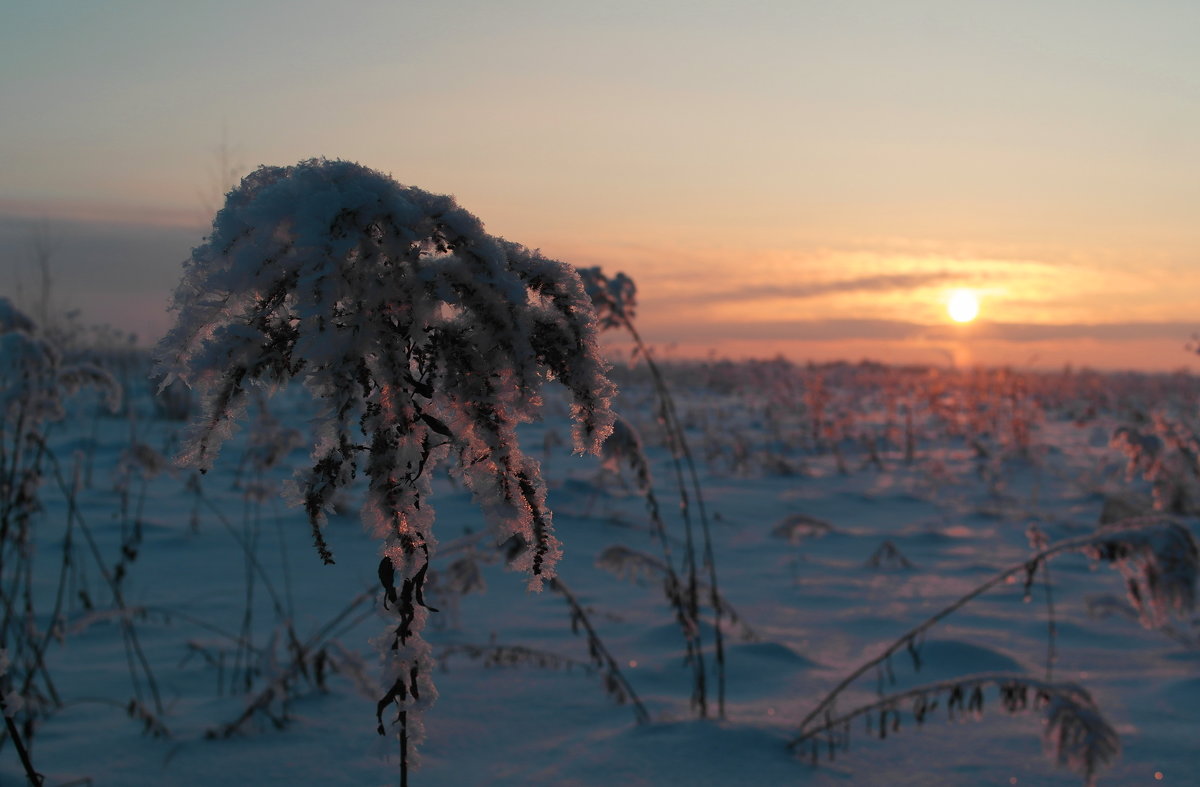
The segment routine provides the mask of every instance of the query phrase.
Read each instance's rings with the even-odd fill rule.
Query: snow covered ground
[[[1009,566],[1029,558],[1031,524],[1052,542],[1093,532],[1105,510],[1145,511],[1154,492],[1187,511],[1190,479],[1170,475],[1189,445],[1169,439],[1197,422],[1197,383],[1189,378],[954,374],[844,366],[813,370],[774,363],[669,367],[669,378],[700,474],[721,593],[746,626],[725,624],[726,714],[717,719],[714,631],[701,630],[708,681],[708,719],[696,713],[684,638],[657,576],[619,577],[596,561],[614,545],[662,559],[632,475],[605,470],[597,458],[571,456],[565,407],[552,398],[544,421],[523,430],[525,450],[543,460],[557,532],[566,547],[559,573],[648,712],[650,723],[639,724],[631,703],[615,703],[560,592],[528,593],[524,577],[507,570],[467,492],[439,472],[434,497],[440,546],[428,637],[439,655],[438,692],[413,785],[802,785],[1078,785],[1082,777],[1044,756],[1041,711],[1007,714],[989,687],[982,713],[946,714],[945,701],[917,727],[908,700],[898,706],[900,727],[880,740],[877,715],[854,720],[848,750],[791,753],[787,747],[805,716],[845,676],[910,629]],[[40,629],[47,629],[67,552],[64,621],[46,650],[46,668],[61,704],[46,700],[33,726],[31,757],[50,785],[386,785],[398,780],[397,740],[376,734],[376,647],[388,619],[374,610],[379,546],[361,530],[352,495],[325,532],[337,565],[321,565],[302,512],[284,506],[276,487],[308,458],[300,443],[260,476],[243,456],[257,429],[254,412],[206,477],[158,465],[175,448],[181,423],[160,418],[144,384],[135,383],[128,411],[110,416],[86,393],[71,401],[69,419],[51,427],[49,445],[67,485],[79,469],[73,503],[49,470],[36,520],[31,589]],[[1195,784],[1200,767],[1200,648],[1193,620],[1175,618],[1167,631],[1140,626],[1118,571],[1069,552],[1050,561],[1055,652],[1050,679],[1082,685],[1120,736],[1121,755],[1100,777],[1101,784]],[[916,643],[920,669],[906,647],[843,693],[835,708],[844,713],[894,691],[978,673],[1007,673],[1046,681],[1049,607],[1041,571],[1028,589],[1020,575],[952,613]],[[684,549],[676,473],[655,419],[656,403],[643,369],[621,370],[618,409],[641,433],[678,563]],[[311,408],[299,389],[272,399],[269,444],[287,440],[286,427],[305,431]],[[1161,461],[1156,472],[1147,453],[1133,478],[1111,435],[1130,425]],[[11,741],[0,750],[0,785],[25,782]],[[122,613],[98,565],[112,577],[121,565]],[[637,573],[628,551],[607,553],[629,573]],[[1198,519],[1186,513],[1178,519],[1194,532]],[[49,695],[40,672],[35,691]]]

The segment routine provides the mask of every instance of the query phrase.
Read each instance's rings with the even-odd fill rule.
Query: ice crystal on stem
[[[447,197],[400,185],[389,177],[351,162],[314,159],[289,167],[260,167],[231,192],[204,244],[195,249],[175,295],[176,325],[157,349],[164,386],[177,377],[201,389],[204,413],[188,434],[182,459],[206,470],[244,408],[251,384],[271,389],[299,376],[324,409],[314,428],[312,467],[298,474],[292,496],[307,512],[318,551],[326,562],[333,560],[320,529],[335,492],[362,472],[370,484],[362,513],[365,526],[383,542],[380,578],[395,621],[384,638],[386,691],[379,710],[398,704],[410,744],[420,722],[408,713],[426,708],[433,698],[429,648],[420,635],[428,611],[422,593],[435,540],[428,471],[441,460],[452,459],[501,540],[519,534],[527,546],[512,565],[528,573],[534,589],[552,577],[561,546],[554,535],[539,466],[517,444],[516,426],[535,417],[545,381],[559,380],[573,395],[575,449],[596,452],[612,429],[611,386],[597,346],[595,310],[575,268],[486,233],[478,219]]]

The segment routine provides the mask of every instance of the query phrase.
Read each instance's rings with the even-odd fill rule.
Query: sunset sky
[[[354,160],[430,191],[452,193],[492,231],[570,262],[629,273],[640,286],[642,332],[666,354],[832,359],[1200,370],[1200,358],[1183,348],[1200,329],[1200,3],[1129,1],[699,2],[314,2],[0,2],[0,292],[32,297],[34,228],[40,227],[53,252],[56,306],[81,307],[88,322],[109,322],[153,341],[167,326],[166,302],[190,248],[199,242],[221,194],[217,149],[224,140],[238,170],[320,156]],[[974,290],[982,303],[978,321],[958,326],[946,314],[947,299],[959,287]]]

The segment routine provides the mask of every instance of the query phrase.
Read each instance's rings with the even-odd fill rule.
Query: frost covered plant
[[[888,696],[840,715],[835,713],[837,701],[844,691],[869,672],[892,675],[892,658],[905,650],[919,672],[923,662],[921,651],[926,631],[988,590],[1023,576],[1026,594],[1039,571],[1045,571],[1049,559],[1066,552],[1080,552],[1097,561],[1109,563],[1124,575],[1131,600],[1145,627],[1163,626],[1170,614],[1184,614],[1193,610],[1198,566],[1198,548],[1188,528],[1161,515],[1123,519],[1092,533],[1048,544],[1041,538],[1033,539],[1036,552],[1026,560],[1010,566],[895,639],[891,644],[848,674],[806,714],[788,747],[814,746],[823,735],[832,753],[841,742],[828,735],[843,728],[851,718],[876,713],[882,726],[901,701],[916,697],[924,706],[924,699],[949,685],[927,686]],[[1100,714],[1087,692],[1076,685],[1034,681],[1022,676],[967,676],[951,682],[957,685],[971,684],[976,691],[983,682],[1006,684],[1014,681],[1037,688],[1040,706],[1048,707],[1044,737],[1047,753],[1061,765],[1067,765],[1084,775],[1087,784],[1093,784],[1097,768],[1113,759],[1119,750],[1119,738]],[[982,693],[978,694],[978,710],[982,710]],[[1012,698],[1011,691],[1005,700],[1006,708]],[[898,726],[898,714],[890,719]],[[922,714],[913,710],[919,723]]]
[[[39,495],[47,454],[44,431],[47,424],[65,417],[65,399],[86,384],[101,389],[111,410],[119,408],[120,388],[109,374],[90,364],[63,364],[58,348],[37,334],[37,325],[7,299],[0,297],[0,575],[5,581],[0,590],[0,606],[5,612],[0,630],[0,694],[8,737],[13,741],[31,784],[41,784],[41,777],[33,769],[21,738],[32,738],[36,714],[47,705],[62,706],[43,657],[52,635],[40,629],[46,619],[45,611],[36,609],[31,587],[34,574],[33,518],[40,509]],[[51,632],[61,613],[61,597],[50,615]],[[64,550],[70,551],[70,536],[65,539]],[[34,682],[39,677],[45,693]],[[17,717],[24,719],[18,732]]]
[[[625,418],[617,417],[612,433],[602,446],[603,464],[606,469],[619,474],[622,465],[628,466],[634,474],[637,488],[645,499],[654,535],[661,549],[662,562],[637,554],[638,560],[629,560],[636,554],[621,547],[610,548],[598,558],[597,565],[620,577],[642,576],[650,564],[655,567],[650,570],[661,576],[665,596],[672,608],[686,643],[686,661],[693,669],[693,703],[702,708],[706,686],[698,603],[691,603],[699,596],[693,575],[691,589],[676,572],[669,538],[652,482],[649,463],[644,453],[642,441],[635,428]]]
[[[672,396],[662,373],[633,323],[636,306],[636,286],[632,279],[621,272],[610,278],[597,266],[578,271],[602,329],[625,329],[634,341],[634,357],[641,356],[649,369],[658,400],[658,420],[663,426],[667,443],[672,455],[684,527],[685,545],[682,563],[685,581],[678,582],[672,567],[664,589],[676,612],[687,643],[687,660],[693,670],[692,703],[702,718],[708,715],[708,692],[700,620],[700,563],[706,569],[709,590],[708,601],[713,611],[713,628],[716,663],[718,716],[725,716],[725,659],[721,624],[722,610],[709,522],[697,470]],[[639,460],[630,434],[618,425],[615,444],[605,461],[610,466],[626,460],[638,476],[639,488],[645,496],[669,568],[671,561],[665,534],[649,482],[648,470],[643,457]],[[702,544],[697,548],[691,513],[693,500],[699,516]],[[683,474],[686,463],[688,479]]]
[[[30,544],[28,536],[29,517],[39,509],[38,488],[42,480],[43,458],[46,450],[43,434],[45,424],[63,419],[65,399],[86,385],[100,390],[109,409],[115,412],[120,406],[121,389],[109,373],[91,364],[64,364],[56,346],[37,335],[35,324],[6,298],[0,297],[0,575],[11,577],[28,567]],[[0,631],[0,647],[4,647],[8,631]]]
[[[1110,446],[1119,450],[1127,457],[1126,478],[1130,480],[1139,475],[1151,484],[1156,509],[1177,514],[1191,514],[1200,509],[1200,441],[1185,424],[1172,422],[1160,414],[1153,417],[1153,427],[1144,430],[1131,426],[1122,426],[1115,430],[1110,441]]]
[[[104,395],[106,404],[115,411],[120,403],[121,389],[112,376],[99,367],[89,364],[63,364],[57,347],[36,335],[34,323],[6,298],[0,297],[0,411],[6,435],[11,439],[26,437],[47,422],[59,420],[64,417],[63,403],[65,398],[87,385],[97,387]]]
[[[1006,713],[1013,714],[1036,710],[1042,711],[1042,742],[1046,755],[1059,766],[1068,768],[1082,776],[1087,787],[1094,787],[1099,770],[1113,762],[1121,751],[1118,733],[1104,717],[1087,691],[1075,683],[1054,683],[1016,674],[977,674],[915,687],[899,693],[887,695],[844,714],[826,713],[822,720],[792,742],[792,747],[808,754],[815,765],[823,754],[833,761],[838,751],[849,751],[852,723],[863,718],[865,735],[882,739],[900,732],[905,724],[923,725],[943,709],[950,720],[969,719],[981,720],[984,716],[989,687],[994,687],[998,704]]]
[[[1189,531],[1180,525],[1170,524],[1150,529],[1129,530],[1120,522],[1100,532],[1112,531],[1111,537],[1102,537],[1087,545],[1083,551],[1094,559],[1113,564],[1125,579],[1129,600],[1145,628],[1158,628],[1167,624],[1171,614],[1184,615],[1191,612],[1195,605],[1195,590],[1199,562],[1197,546]]]
[[[600,327],[604,330],[626,327],[630,326],[635,315],[636,305],[636,286],[633,280],[625,274],[620,272],[611,277],[605,274],[599,266],[582,268],[578,271],[586,291],[594,306]]]
[[[1055,759],[1056,763],[1082,774],[1087,785],[1094,785],[1098,770],[1112,762],[1120,752],[1120,743],[1117,733],[1105,720],[1087,691],[1073,684],[1065,684],[1060,691],[1046,696],[1043,736],[1043,744],[1047,754]]]
[[[393,620],[381,641],[385,665],[379,720],[391,704],[398,706],[402,775],[420,732],[419,715],[434,699],[430,647],[421,636],[428,615],[423,589],[436,543],[429,499],[431,469],[449,457],[501,540],[516,535],[524,545],[511,565],[527,573],[534,590],[553,576],[561,545],[554,535],[539,464],[520,450],[515,427],[537,415],[543,384],[557,379],[572,393],[575,448],[596,452],[613,427],[609,401],[614,393],[596,344],[596,313],[573,267],[485,233],[481,222],[449,198],[398,184],[387,176],[351,162],[312,159],[290,167],[260,167],[230,193],[205,243],[194,250],[175,296],[176,324],[156,351],[165,385],[177,377],[201,389],[204,413],[187,435],[181,459],[203,470],[209,467],[246,404],[251,384],[271,390],[299,376],[324,409],[314,424],[312,467],[297,474],[292,495],[307,513],[318,552],[327,563],[333,560],[321,530],[335,493],[361,472],[369,483],[361,518],[382,543],[379,576]]]

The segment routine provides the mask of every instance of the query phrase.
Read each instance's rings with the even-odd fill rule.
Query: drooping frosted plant
[[[293,496],[305,508],[321,559],[333,561],[320,529],[334,493],[361,472],[369,483],[362,514],[365,526],[383,542],[380,575],[387,605],[397,617],[384,638],[385,675],[380,717],[391,702],[398,704],[403,773],[410,747],[420,736],[418,720],[409,713],[427,708],[434,698],[428,644],[420,637],[427,617],[423,588],[435,542],[430,501],[430,469],[451,457],[501,540],[516,534],[525,545],[511,566],[528,573],[533,589],[552,577],[561,546],[553,534],[540,467],[517,445],[516,426],[535,417],[543,383],[557,379],[572,393],[575,448],[595,452],[613,427],[609,403],[614,391],[597,348],[595,312],[573,267],[485,233],[480,221],[448,197],[427,193],[354,163],[313,159],[288,167],[261,167],[243,180],[214,219],[211,236],[193,252],[175,296],[176,324],[157,350],[165,385],[177,377],[201,388],[205,410],[186,438],[182,460],[206,470],[246,404],[250,384],[274,388],[298,376],[324,408],[314,427],[312,467],[297,474]]]
[[[1098,771],[1112,762],[1120,752],[1120,742],[1116,732],[1106,721],[1086,690],[1074,684],[1064,684],[1058,692],[1045,694],[1045,714],[1043,734],[1043,745],[1046,752],[1058,764],[1082,774],[1088,787],[1095,785]]]
[[[64,401],[85,386],[97,388],[113,413],[119,408],[122,393],[119,385],[109,373],[91,364],[65,364],[55,345],[38,335],[36,324],[6,298],[0,297],[0,574],[4,567],[7,547],[10,539],[19,543],[23,549],[28,545],[25,535],[30,515],[38,509],[37,488],[42,481],[43,428],[47,423],[60,420],[65,416]],[[0,647],[4,646],[4,632],[0,632]]]
[[[121,397],[120,387],[110,374],[97,366],[85,363],[64,364],[58,349],[50,342],[38,336],[35,324],[6,298],[0,297],[0,415],[4,420],[5,431],[12,439],[21,439],[47,421],[55,421],[64,418],[63,400],[86,385],[94,386],[103,394],[106,405],[112,410],[118,409]]]
[[[1170,513],[1186,515],[1200,510],[1200,443],[1189,424],[1167,418],[1161,413],[1154,413],[1151,424],[1143,428],[1128,425],[1116,428],[1110,440],[1110,446],[1121,451],[1127,459],[1126,479],[1130,480],[1139,475],[1151,484],[1155,508]]]
[[[687,641],[687,661],[693,668],[692,704],[703,718],[708,714],[708,695],[703,643],[700,634],[700,580],[698,576],[696,539],[693,532],[691,512],[693,500],[688,491],[688,481],[701,524],[702,549],[701,559],[708,576],[708,599],[713,611],[713,628],[716,662],[718,716],[725,718],[725,664],[723,635],[721,625],[722,609],[710,529],[699,477],[673,398],[662,373],[633,323],[636,307],[636,284],[622,272],[610,277],[597,266],[579,270],[587,293],[593,303],[601,329],[625,329],[634,341],[635,357],[640,354],[649,369],[659,403],[658,416],[672,454],[684,528],[685,544],[683,560],[686,582],[673,584],[673,569],[665,587],[666,595],[676,609],[677,617]],[[657,505],[649,491],[649,476],[644,463],[639,473],[639,485],[646,496],[652,519],[658,519]],[[668,565],[671,557],[660,521],[656,528]],[[627,444],[623,450],[628,460],[630,456]],[[688,470],[688,479],[684,477],[684,464]]]
[[[841,680],[799,723],[800,733],[787,744],[795,751],[808,744],[818,754],[818,738],[824,735],[831,752],[845,741],[835,735],[849,719],[876,712],[883,732],[886,717],[899,729],[899,702],[915,697],[920,698],[913,715],[919,724],[928,708],[925,700],[950,686],[970,686],[977,692],[983,683],[999,684],[1008,710],[1013,710],[1011,690],[1018,686],[1035,687],[1040,707],[1047,708],[1043,739],[1046,752],[1060,765],[1067,765],[1084,775],[1086,785],[1093,785],[1098,769],[1112,761],[1120,750],[1119,737],[1103,718],[1087,691],[1073,684],[1034,681],[1019,675],[969,676],[885,696],[881,686],[879,699],[846,713],[835,714],[836,701],[844,691],[871,670],[884,666],[891,675],[891,658],[905,649],[912,658],[915,671],[922,665],[921,646],[927,630],[980,595],[1023,574],[1026,592],[1052,557],[1067,552],[1081,552],[1094,560],[1109,563],[1125,577],[1130,599],[1145,627],[1163,626],[1170,614],[1185,615],[1194,609],[1197,579],[1200,574],[1200,551],[1189,529],[1167,517],[1159,515],[1124,519],[1089,534],[1052,543],[1037,538],[1037,552],[1027,559],[1007,568],[908,631]],[[982,693],[977,708],[982,711]]]
[[[900,732],[908,723],[921,727],[934,718],[940,708],[951,718],[984,718],[988,687],[995,687],[999,707],[1011,715],[1032,710],[1042,712],[1042,741],[1045,754],[1058,765],[1073,770],[1083,777],[1085,787],[1094,787],[1099,771],[1117,759],[1121,748],[1119,736],[1085,689],[1075,683],[1053,683],[1018,674],[973,674],[919,686],[884,696],[840,715],[830,708],[821,721],[791,744],[801,754],[807,754],[815,766],[823,754],[831,760],[850,748],[852,723],[863,718],[867,736],[885,739]]]
[[[1166,625],[1171,615],[1186,615],[1194,609],[1197,577],[1200,572],[1200,555],[1195,541],[1188,530],[1181,526],[1164,526],[1138,530],[1123,528],[1123,522],[1099,530],[1099,537],[1082,550],[1091,558],[1112,564],[1125,578],[1129,600],[1143,625],[1149,629]],[[1110,532],[1112,537],[1101,537]],[[1156,521],[1152,516],[1147,521]]]
[[[587,293],[593,304],[602,330],[622,328],[630,326],[635,315],[636,307],[636,286],[633,280],[621,271],[609,278],[600,267],[594,266],[578,270]]]

